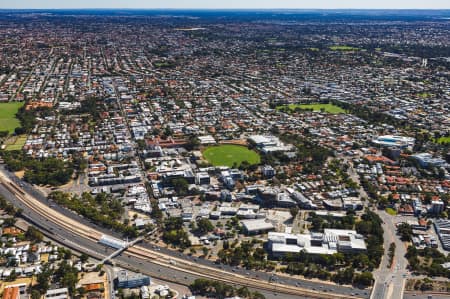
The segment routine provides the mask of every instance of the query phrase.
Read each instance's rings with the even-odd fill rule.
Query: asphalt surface
[[[379,269],[375,271],[374,276],[376,280],[373,293],[371,298],[376,299],[382,299],[401,298],[403,297],[403,293],[405,281],[409,274],[406,268],[408,263],[405,257],[406,251],[405,245],[396,234],[396,223],[398,222],[395,216],[391,216],[384,211],[380,211],[377,213],[384,222],[384,246],[385,250],[381,265]],[[388,248],[393,241],[396,246],[395,254],[393,262],[393,266],[388,268]]]
[[[281,284],[286,284],[303,288],[324,292],[331,294],[338,294],[352,296],[357,296],[361,298],[369,298],[370,294],[370,290],[361,290],[348,287],[331,284],[321,283],[316,281],[302,280],[274,275],[272,273],[252,271],[241,268],[232,267],[225,265],[217,265],[211,261],[198,258],[191,257],[175,251],[145,243],[141,243],[141,246],[154,250],[158,250],[162,253],[219,269],[260,279],[269,282],[270,279]],[[15,199],[14,195],[10,193],[7,189],[0,185],[0,193],[8,200],[18,207],[23,209],[23,218],[41,229],[50,238],[75,250],[86,253],[91,256],[100,260],[106,256],[110,255],[115,250],[88,239],[79,236],[72,233],[43,217]],[[118,266],[146,274],[150,276],[176,283],[185,284],[189,284],[200,276],[184,273],[177,270],[155,264],[150,261],[130,256],[125,254],[121,254],[112,261]],[[59,206],[54,203],[49,201],[41,193],[37,191],[30,185],[17,178],[11,173],[4,171],[9,178],[15,182],[28,193],[55,210],[79,222],[110,235],[120,238],[119,234],[100,227],[66,209]],[[275,292],[259,291],[268,298],[303,298],[298,296],[282,295]]]
[[[403,299],[429,299],[429,296],[433,296],[430,298],[435,299],[449,299],[450,297],[450,295],[445,295],[427,294],[419,292],[417,293],[405,293],[403,297]]]

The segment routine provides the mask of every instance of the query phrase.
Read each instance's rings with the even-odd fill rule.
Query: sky
[[[208,8],[212,9],[227,8],[289,8],[308,9],[312,8],[325,9],[354,8],[369,9],[374,8],[383,9],[450,9],[450,0],[346,0],[0,0],[0,8],[35,9],[93,8],[176,8],[189,9]]]

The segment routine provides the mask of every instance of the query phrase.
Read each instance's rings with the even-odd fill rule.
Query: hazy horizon
[[[354,0],[344,0],[336,1],[332,4],[325,0],[308,1],[294,0],[230,0],[226,1],[196,0],[186,1],[188,0],[154,0],[150,1],[140,0],[130,0],[125,2],[117,0],[81,0],[77,1],[39,0],[21,1],[3,0],[0,4],[0,9],[435,9],[450,9],[450,1],[446,0],[431,0],[427,1],[411,0],[380,0],[374,3],[374,1]]]

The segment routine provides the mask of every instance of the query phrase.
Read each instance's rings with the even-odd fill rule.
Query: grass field
[[[393,216],[397,215],[396,209],[395,211],[393,208],[386,208],[385,210],[388,214]]]
[[[25,135],[21,135],[19,136],[12,136],[4,143],[5,147],[6,145],[5,150],[10,151],[17,150],[21,150],[25,144],[27,139],[27,136]]]
[[[356,51],[360,50],[359,48],[351,47],[352,46],[340,45],[337,45],[333,46],[329,46],[330,50],[335,51]]]
[[[19,121],[15,116],[15,115],[19,109],[23,104],[24,103],[16,102],[12,102],[8,103],[0,103],[0,131],[8,131],[13,134],[15,128],[20,127],[20,123]]]
[[[209,161],[212,165],[217,166],[225,166],[232,167],[235,162],[238,167],[243,161],[248,161],[251,165],[260,163],[260,158],[259,154],[254,151],[250,150],[243,146],[235,145],[221,145],[217,146],[212,146],[207,148],[203,153],[204,158]]]
[[[433,139],[435,143],[441,144],[445,144],[450,143],[450,136],[446,136],[448,137],[441,137],[437,139]]]
[[[333,114],[345,113],[347,112],[343,109],[337,106],[327,103],[329,104],[290,104],[286,107],[293,111],[298,107],[302,109],[312,109],[315,111],[319,111],[323,108],[325,112]],[[278,110],[286,106],[278,106],[277,108]]]

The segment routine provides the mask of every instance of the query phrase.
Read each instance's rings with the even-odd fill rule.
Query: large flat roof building
[[[117,277],[117,287],[120,288],[139,288],[143,286],[147,286],[150,285],[150,277],[139,273],[130,273],[125,270],[123,270],[118,272]]]
[[[390,147],[407,148],[411,148],[414,146],[415,142],[415,138],[411,137],[394,135],[382,135],[384,136],[379,136],[375,139],[371,141],[373,144],[385,147]]]
[[[270,253],[275,257],[279,257],[289,253],[298,253],[304,250],[308,253],[315,254],[333,254],[339,252],[344,252],[348,253],[355,252],[363,252],[367,249],[362,235],[358,234],[353,230],[325,229],[323,233],[297,234],[270,232],[268,236]]]
[[[293,146],[284,144],[278,137],[270,135],[253,135],[248,138],[251,142],[252,142],[258,147],[260,151],[264,153],[279,152],[289,151],[293,149]]]
[[[251,235],[265,233],[270,231],[274,229],[274,227],[272,223],[267,221],[264,219],[258,219],[254,220],[242,220],[241,223],[246,234]]]

